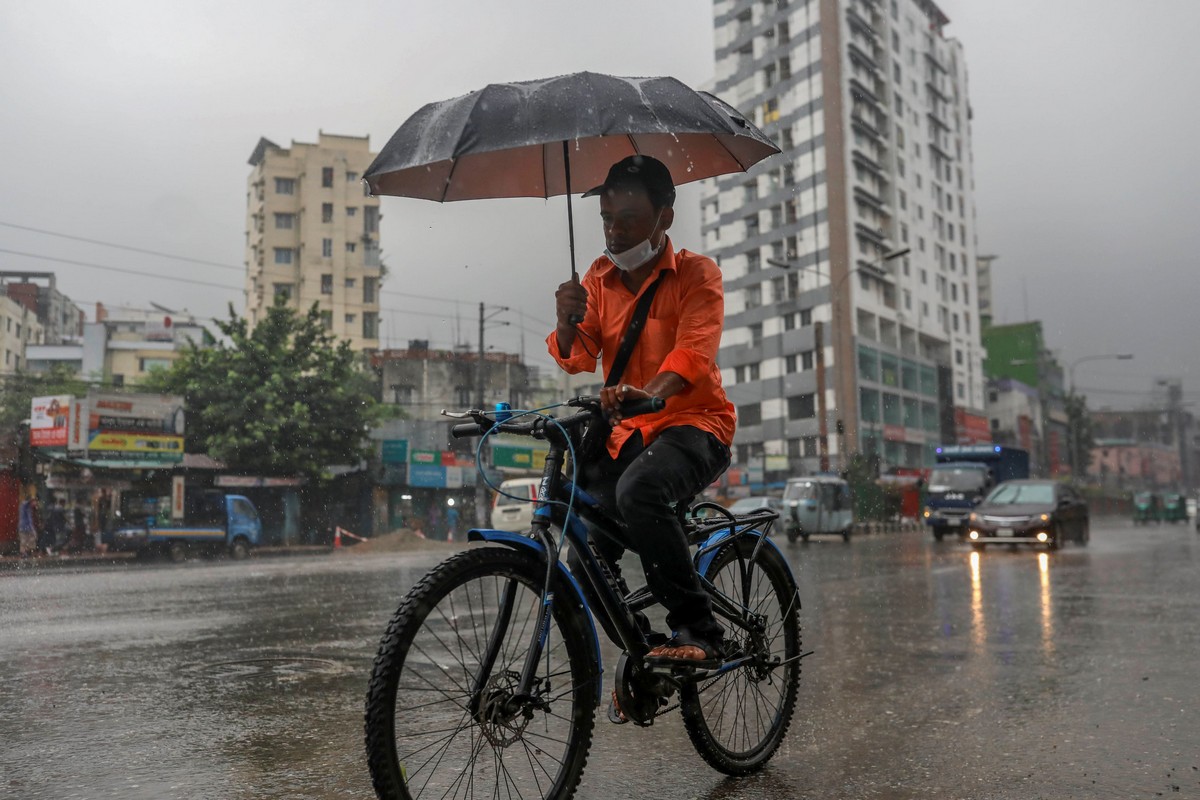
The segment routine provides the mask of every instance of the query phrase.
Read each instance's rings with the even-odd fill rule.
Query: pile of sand
[[[377,535],[363,542],[355,542],[351,539],[343,539],[343,547],[336,552],[351,554],[362,554],[415,551],[443,551],[447,552],[461,550],[467,546],[466,542],[449,542],[425,539],[421,533],[405,528],[401,528],[386,533]]]

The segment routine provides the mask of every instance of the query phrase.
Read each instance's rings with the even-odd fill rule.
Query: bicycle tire
[[[771,656],[779,658],[780,665],[770,669],[758,667],[752,662],[706,681],[687,683],[681,689],[680,700],[683,723],[696,750],[711,767],[734,777],[749,774],[763,768],[784,740],[794,712],[800,676],[801,631],[799,621],[800,603],[797,588],[784,559],[774,547],[764,543],[750,567],[747,581],[739,563],[739,555],[747,560],[754,550],[754,540],[741,540],[729,543],[716,554],[705,575],[720,590],[766,618],[765,645]],[[726,649],[730,652],[751,652],[755,649],[747,632],[727,625]]]
[[[374,663],[365,709],[365,738],[370,774],[378,798],[405,800],[480,796],[571,798],[582,776],[594,728],[598,659],[586,615],[561,577],[555,577],[552,622],[533,691],[541,691],[549,702],[544,710],[527,706],[514,719],[484,722],[468,708],[474,671],[495,627],[498,598],[510,581],[517,586],[513,611],[484,695],[501,698],[517,683],[540,610],[545,567],[536,555],[504,548],[479,548],[457,554],[436,567],[410,591],[388,625]]]

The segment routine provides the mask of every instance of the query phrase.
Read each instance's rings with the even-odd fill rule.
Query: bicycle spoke
[[[455,556],[418,585],[389,628],[393,641],[382,645],[368,701],[368,753],[377,788],[402,779],[414,800],[557,797],[578,783],[591,733],[593,706],[587,702],[587,688],[596,678],[585,629],[570,605],[556,606],[530,687],[520,686],[522,672],[543,617],[542,593],[544,569],[532,556],[496,549],[478,549]],[[372,738],[372,724],[390,727],[387,738]],[[390,684],[380,682],[390,660],[394,665]],[[428,583],[436,574],[444,587],[439,592]],[[386,691],[387,710],[373,699]],[[532,700],[519,699],[526,690],[532,694]]]

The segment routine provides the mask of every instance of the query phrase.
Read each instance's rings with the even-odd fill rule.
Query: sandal
[[[644,661],[651,665],[691,667],[701,669],[711,669],[719,666],[723,661],[722,647],[690,636],[677,634],[665,644],[655,647],[645,656]]]
[[[614,724],[620,725],[628,723],[629,719],[625,716],[620,707],[615,689],[613,689],[607,711],[607,717],[610,722]]]

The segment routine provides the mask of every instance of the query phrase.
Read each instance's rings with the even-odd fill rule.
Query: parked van
[[[530,529],[535,502],[541,478],[522,478],[506,480],[500,484],[500,492],[495,495],[491,518],[491,527],[494,529],[515,532],[524,532]]]

